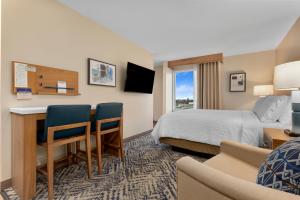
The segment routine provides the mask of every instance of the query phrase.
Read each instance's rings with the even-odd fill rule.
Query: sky
[[[187,99],[185,98],[193,99],[194,78],[193,71],[186,71],[182,72],[176,72],[176,99]]]

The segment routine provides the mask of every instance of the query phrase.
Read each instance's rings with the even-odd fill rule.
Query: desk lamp
[[[271,95],[273,95],[274,88],[273,85],[258,85],[254,86],[254,90],[253,93],[254,96],[265,97]]]
[[[288,90],[292,91],[292,111],[293,109],[292,118],[292,129],[291,131],[294,136],[300,136],[300,90],[299,92],[300,84],[300,61],[295,61],[293,62],[292,62],[281,64],[275,67],[274,77],[274,81],[275,89],[280,90]]]

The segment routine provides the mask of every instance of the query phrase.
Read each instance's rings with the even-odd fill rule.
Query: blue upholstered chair
[[[91,175],[91,163],[90,130],[90,119],[91,105],[51,105],[53,106],[48,106],[47,111],[46,118],[44,126],[44,130],[40,131],[37,136],[37,144],[44,146],[47,150],[47,172],[42,173],[47,174],[48,178],[48,198],[53,200],[53,182],[54,160],[54,148],[61,145],[68,145],[68,159],[70,162],[71,150],[71,143],[83,141],[84,140],[86,145],[86,149],[88,176],[90,179]],[[40,171],[42,169],[37,169]]]
[[[124,156],[123,147],[123,119],[122,115],[123,111],[123,103],[102,103],[97,105],[96,110],[95,116],[92,122],[91,130],[91,134],[96,137],[97,155],[98,169],[98,173],[101,174],[102,172],[102,142],[104,143],[103,145],[109,149],[116,152],[122,160]],[[102,141],[105,135],[109,136],[105,138],[105,142]]]

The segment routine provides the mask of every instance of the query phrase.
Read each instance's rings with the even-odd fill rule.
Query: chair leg
[[[104,142],[103,143],[103,144],[101,143],[100,142],[101,147],[101,151],[103,155],[104,152]],[[98,137],[101,137],[101,141],[102,141],[105,141],[104,135],[102,135]]]
[[[119,152],[120,150],[120,154],[119,158],[121,158],[121,160],[124,160],[124,151],[122,145],[122,143],[120,148]]]
[[[88,133],[86,137],[85,144],[86,142],[86,148],[87,162],[88,178],[90,179],[92,177],[91,172],[91,148],[90,133]]]
[[[79,163],[78,160],[77,156],[79,155],[80,147],[80,141],[77,141],[76,144],[76,148],[75,146],[76,150],[76,156],[75,161],[77,165]]]
[[[101,175],[102,173],[102,147],[101,140],[101,136],[98,132],[96,135],[96,144],[97,156],[98,170],[98,174]]]
[[[53,195],[54,191],[53,190],[54,169],[54,165],[53,150],[54,152],[52,145],[48,145],[47,148],[47,167],[48,183],[48,198],[49,200],[53,199],[54,196]]]
[[[119,136],[119,146],[120,144],[119,152],[119,156],[123,161],[124,157],[123,142],[123,139],[120,131]]]
[[[73,144],[70,143],[68,144],[67,145],[67,152],[68,166],[70,166],[72,161],[72,149],[71,151],[72,146],[71,145]]]

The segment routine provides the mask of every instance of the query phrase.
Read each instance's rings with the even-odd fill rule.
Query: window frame
[[[198,105],[197,91],[198,87],[198,68],[195,66],[189,66],[184,68],[178,69],[174,69],[172,73],[173,78],[172,89],[172,111],[174,112],[179,110],[181,109],[176,109],[176,73],[179,72],[193,72],[193,81],[194,85],[193,90],[193,96],[194,102],[193,109],[196,109]]]

